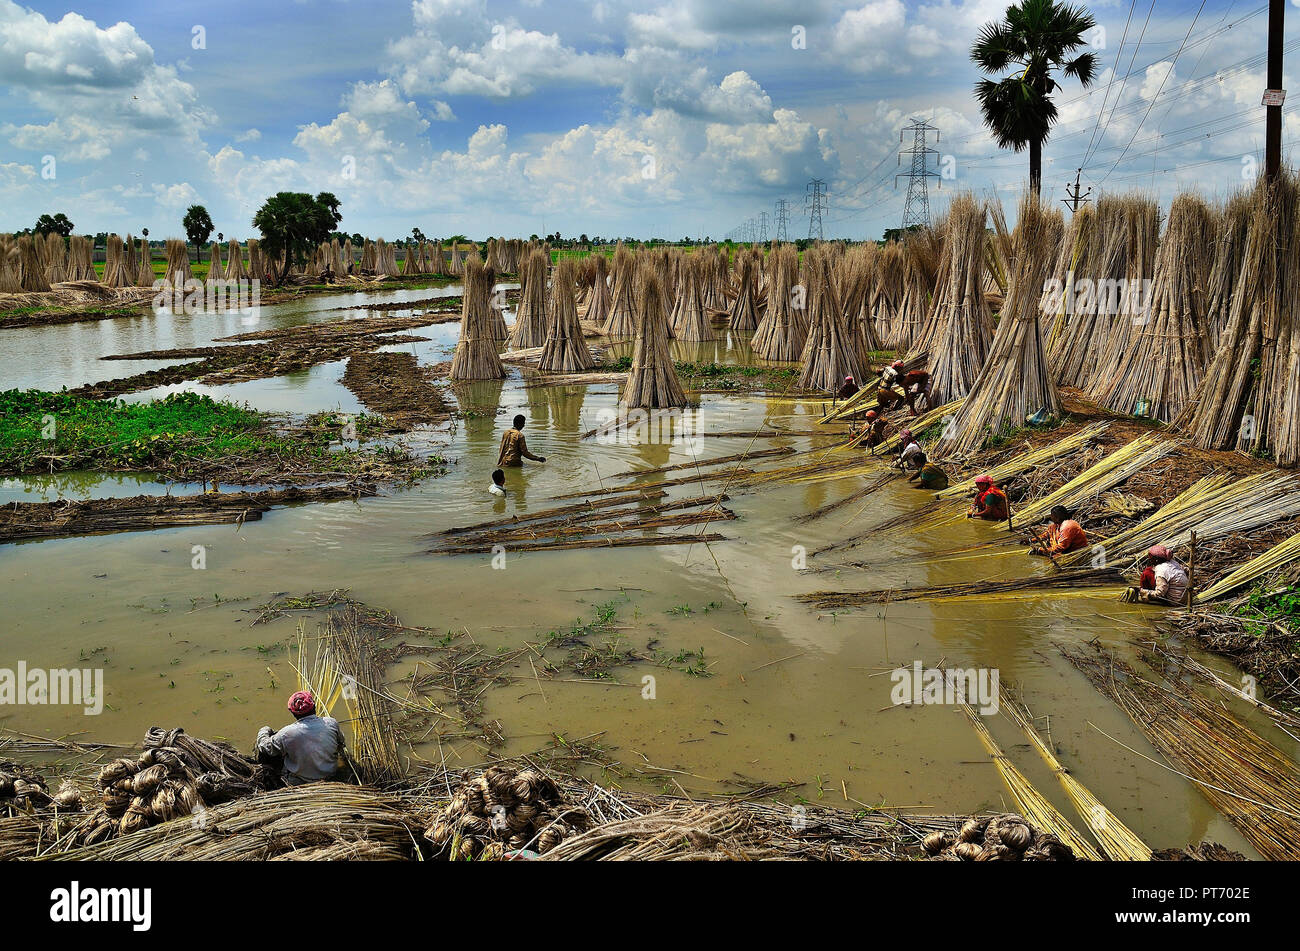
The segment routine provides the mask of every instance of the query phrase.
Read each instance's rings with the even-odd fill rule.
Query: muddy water
[[[617,683],[533,682],[526,661],[518,682],[486,694],[487,716],[501,720],[511,752],[535,749],[553,734],[574,738],[597,734],[648,788],[705,790],[739,777],[801,782],[806,798],[840,806],[888,804],[955,813],[1010,805],[1006,790],[962,712],[947,705],[896,706],[889,671],[914,664],[996,669],[1043,716],[1065,765],[1156,848],[1209,838],[1254,853],[1187,782],[1116,744],[1160,758],[1130,722],[1062,659],[1053,644],[1101,640],[1121,648],[1147,625],[1148,610],[1087,596],[894,604],[831,614],[794,602],[791,594],[828,587],[902,587],[1023,574],[1026,564],[1019,556],[927,563],[924,556],[988,538],[988,527],[963,523],[936,536],[899,532],[854,549],[846,559],[868,564],[836,573],[800,573],[791,565],[799,545],[808,551],[919,502],[914,490],[893,487],[808,524],[791,517],[855,491],[857,479],[731,494],[738,520],[709,526],[729,539],[712,545],[510,554],[499,571],[489,557],[426,555],[427,532],[549,505],[553,495],[607,483],[624,470],[690,461],[690,444],[581,441],[578,435],[608,420],[618,397],[614,385],[528,388],[514,369],[505,383],[478,384],[461,393],[470,415],[421,438],[456,462],[448,476],[376,499],[280,510],[242,528],[204,527],[0,546],[1,666],[104,666],[108,707],[96,718],[63,706],[0,710],[11,727],[45,735],[80,732],[104,741],[134,742],[150,724],[176,724],[247,747],[259,725],[284,721],[283,702],[293,683],[290,618],[253,628],[250,609],[274,594],[346,587],[360,600],[392,609],[408,624],[468,633],[488,650],[534,642],[614,601],[619,635],[637,649],[652,641],[660,657],[701,650],[712,677],[646,664],[614,671]],[[790,435],[756,440],[702,438],[697,448],[704,457],[779,446],[816,447],[816,404],[707,394],[696,419],[706,433],[776,428]],[[318,368],[302,380],[257,381],[220,388],[227,398],[302,412],[341,406],[340,365]],[[0,380],[47,387],[102,377],[81,356],[59,356],[71,380],[26,366],[39,343],[10,330],[0,344]],[[509,473],[504,505],[486,492],[501,433],[515,412],[527,415],[529,446],[548,462]],[[1059,786],[1009,720],[989,716],[987,725],[1020,767],[1068,815],[1074,815]],[[125,320],[93,324],[101,353],[166,345]],[[456,336],[455,324],[417,331],[435,339],[411,346],[424,363],[445,360]],[[483,756],[463,740],[419,752],[469,765]],[[340,301],[316,297],[276,320],[311,321]],[[695,346],[697,360],[736,359],[745,349],[724,344]],[[73,481],[52,491],[85,494],[87,485]],[[642,698],[645,675],[655,677],[655,699]],[[1256,726],[1294,755],[1295,744]],[[193,568],[195,546],[203,547],[205,568]],[[674,496],[700,494],[700,486],[681,486]]]

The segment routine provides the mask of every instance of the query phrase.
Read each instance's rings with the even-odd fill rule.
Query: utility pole
[[[911,149],[899,152],[899,165],[904,155],[911,155],[910,169],[906,174],[908,185],[902,222],[903,231],[918,224],[928,228],[931,223],[928,199],[928,179],[932,177],[939,178],[939,173],[930,169],[928,156],[933,155],[938,156],[938,151],[927,146],[927,137],[930,132],[935,132],[935,141],[939,141],[939,130],[925,121],[914,119],[900,131],[900,145],[904,140],[904,136],[909,131],[913,133],[913,144]],[[904,177],[901,173],[895,176],[895,188],[899,177]]]
[[[788,203],[786,199],[782,198],[777,200],[775,205],[776,227],[776,240],[779,242],[788,242]]]
[[[1072,187],[1067,181],[1066,188],[1068,199],[1062,199],[1062,202],[1070,206],[1073,213],[1077,213],[1080,203],[1086,204],[1090,200],[1088,196],[1092,190],[1090,186],[1085,193],[1080,194],[1080,184],[1081,168],[1076,170],[1076,178]]]
[[[1282,107],[1286,91],[1282,87],[1283,80],[1283,31],[1286,0],[1270,0],[1267,51],[1267,85],[1262,104],[1266,106],[1266,140],[1265,179],[1272,184],[1279,177],[1281,161]]]
[[[758,241],[765,243],[768,239],[768,229],[769,217],[766,211],[762,211],[759,217],[759,232]]]
[[[823,213],[826,209],[826,183],[819,179],[814,179],[807,184],[805,205],[809,212],[809,225],[808,238],[820,240],[824,239],[823,228]]]

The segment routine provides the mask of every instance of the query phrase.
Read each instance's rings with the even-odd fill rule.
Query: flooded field
[[[682,442],[579,438],[615,416],[617,385],[528,386],[533,375],[512,367],[507,381],[459,388],[462,416],[438,430],[416,431],[409,439],[452,460],[448,475],[371,499],[276,510],[259,522],[34,542],[0,547],[4,655],[41,667],[104,666],[107,697],[104,713],[93,719],[61,707],[28,707],[6,717],[3,725],[39,735],[77,734],[104,742],[135,743],[150,725],[175,726],[247,747],[262,724],[281,725],[286,687],[294,682],[291,618],[253,627],[256,607],[275,595],[346,588],[358,600],[394,611],[406,624],[467,633],[486,651],[516,647],[611,609],[616,636],[662,661],[615,669],[611,681],[542,680],[495,688],[483,697],[488,717],[500,720],[510,754],[536,749],[554,737],[598,738],[651,789],[715,790],[738,778],[800,783],[807,799],[852,809],[881,804],[957,814],[1012,805],[998,774],[961,711],[951,705],[899,706],[891,701],[891,671],[914,664],[995,669],[1049,725],[1064,765],[1156,848],[1211,839],[1253,856],[1254,851],[1184,778],[1137,755],[1158,756],[1139,730],[1060,656],[1056,645],[1100,640],[1121,650],[1150,626],[1151,610],[1081,593],[893,604],[826,614],[791,598],[815,589],[905,587],[1024,575],[1026,558],[1018,554],[927,561],[927,556],[987,539],[989,527],[964,523],[939,535],[887,532],[852,550],[806,560],[811,571],[796,570],[802,555],[920,503],[923,494],[896,484],[811,523],[794,517],[861,489],[859,478],[729,494],[738,519],[713,525],[726,541],[667,547],[504,554],[504,569],[489,555],[445,556],[428,553],[431,532],[551,506],[556,495],[613,483],[619,473],[758,449],[829,446],[816,401],[704,393],[693,419],[703,438]],[[161,315],[0,332],[2,386],[59,389],[147,368],[99,361],[112,352],[195,346],[250,329],[239,315],[183,317]],[[267,411],[363,410],[340,382],[342,361],[294,375],[219,387],[185,387]],[[0,481],[0,502],[165,492],[151,477],[66,475]],[[486,492],[501,434],[515,413],[526,415],[529,447],[548,461],[508,473],[505,503]],[[330,295],[264,308],[259,327],[282,327],[339,317],[374,295]],[[1066,796],[1010,720],[988,717],[989,729],[1040,789],[1068,812]],[[414,330],[430,341],[402,346],[427,365],[450,359],[459,329],[454,322]],[[732,362],[751,360],[745,338],[678,349],[677,360]],[[480,763],[483,750],[464,741],[418,746],[424,758]],[[1260,718],[1238,713],[1292,755],[1296,744]],[[394,293],[392,301],[455,295],[459,288]],[[712,438],[710,432],[743,433],[761,429],[783,436]],[[670,488],[672,496],[701,495],[698,484]],[[654,676],[654,699],[644,698],[645,675]],[[828,571],[845,559],[867,565]],[[202,489],[176,485],[174,495]]]

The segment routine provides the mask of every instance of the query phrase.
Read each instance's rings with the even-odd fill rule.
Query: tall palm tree
[[[1001,80],[981,79],[974,89],[984,118],[999,147],[1020,152],[1029,149],[1031,189],[1040,194],[1042,148],[1057,118],[1057,110],[1051,96],[1059,87],[1052,74],[1058,68],[1065,76],[1076,77],[1085,88],[1091,84],[1097,69],[1097,56],[1092,51],[1073,56],[1078,47],[1086,45],[1085,34],[1096,26],[1093,16],[1084,8],[1060,4],[1052,0],[1021,0],[1008,8],[1002,21],[985,24],[971,50],[971,59],[984,73],[995,74],[1014,66],[1019,69]]]

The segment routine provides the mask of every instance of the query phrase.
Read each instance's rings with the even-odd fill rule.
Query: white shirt
[[[1160,596],[1175,603],[1182,603],[1185,599],[1189,583],[1189,579],[1186,572],[1178,562],[1171,559],[1158,564],[1153,571],[1157,580],[1156,593]]]
[[[922,451],[919,443],[913,440],[904,448],[900,456],[900,460],[906,462]]]
[[[489,492],[494,495],[502,497],[506,497],[506,491],[500,486],[499,486],[494,483],[489,487]]]

